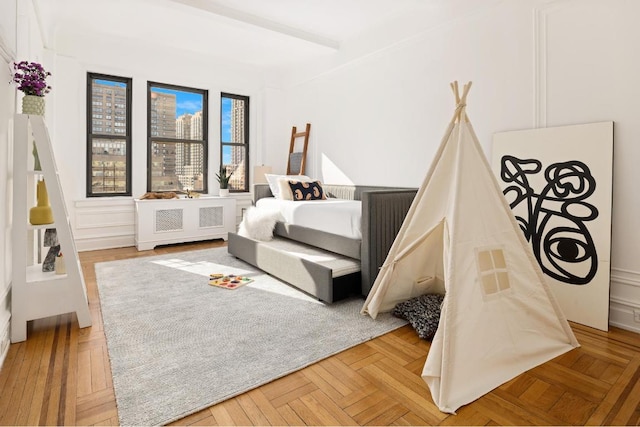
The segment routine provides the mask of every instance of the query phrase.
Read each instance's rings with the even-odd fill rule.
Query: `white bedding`
[[[302,226],[348,237],[358,239],[362,239],[361,228],[361,201],[338,199],[299,201],[282,200],[271,197],[259,199],[256,203],[257,208],[279,211],[286,223]]]

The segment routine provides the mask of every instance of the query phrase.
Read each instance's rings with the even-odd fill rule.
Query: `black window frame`
[[[152,181],[152,140],[156,141],[174,143],[202,143],[203,149],[203,189],[195,192],[206,194],[208,193],[208,156],[209,146],[208,123],[208,114],[209,110],[208,99],[208,90],[151,81],[147,81],[147,183],[146,187],[148,192],[155,191],[151,189]],[[203,95],[202,126],[203,140],[188,140],[176,138],[158,137],[152,137],[151,132],[151,88],[153,87],[197,93]],[[174,191],[180,193],[185,191],[178,189],[166,191]]]
[[[124,196],[129,198],[132,194],[132,78],[111,75],[92,72],[87,72],[86,115],[87,152],[86,155],[86,197],[119,197]],[[125,138],[126,152],[125,171],[126,175],[125,192],[103,192],[97,193],[93,192],[93,182],[92,178],[93,166],[93,138],[121,140]],[[93,80],[104,80],[122,83],[126,84],[126,118],[125,135],[98,133],[93,133],[93,125],[92,121],[93,115]]]
[[[243,189],[229,189],[230,193],[240,193],[249,192],[250,174],[249,175],[250,155],[249,145],[250,137],[249,121],[250,109],[250,97],[245,95],[231,94],[232,93],[221,92],[220,97],[220,162],[218,170],[223,166],[223,152],[225,146],[239,146],[244,147],[245,151],[244,155],[245,163],[245,181]],[[241,143],[228,142],[224,142],[222,137],[223,133],[222,124],[223,120],[222,113],[222,102],[223,98],[228,98],[241,100],[245,101],[244,127],[244,137],[245,141]]]

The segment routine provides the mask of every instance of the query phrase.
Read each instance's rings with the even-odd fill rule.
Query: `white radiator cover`
[[[221,238],[227,241],[228,233],[236,231],[236,198],[210,196],[193,199],[163,199],[145,200],[135,199],[135,244],[138,250],[148,250],[158,245]]]

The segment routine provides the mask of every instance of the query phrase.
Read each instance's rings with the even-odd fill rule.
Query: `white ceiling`
[[[422,14],[428,19],[446,9],[496,2],[493,0],[100,0],[33,0],[43,32],[44,45],[55,50],[57,37],[66,32],[76,36],[86,34],[112,38],[119,43],[149,44],[167,49],[178,49],[264,67],[303,61],[336,52],[348,40],[391,21]]]

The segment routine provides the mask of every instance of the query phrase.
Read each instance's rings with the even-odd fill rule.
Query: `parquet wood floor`
[[[640,335],[614,328],[607,333],[572,323],[581,347],[523,374],[451,415],[440,413],[433,404],[428,390],[420,375],[430,344],[419,339],[410,327],[405,327],[355,347],[273,382],[179,420],[176,425],[640,425]],[[158,248],[152,251],[137,252],[134,247],[81,253],[80,258],[87,285],[93,324],[90,328],[78,329],[75,315],[70,314],[29,322],[27,341],[11,345],[0,374],[0,425],[118,425],[118,417],[93,265],[97,262],[220,246],[223,242],[206,242]]]

